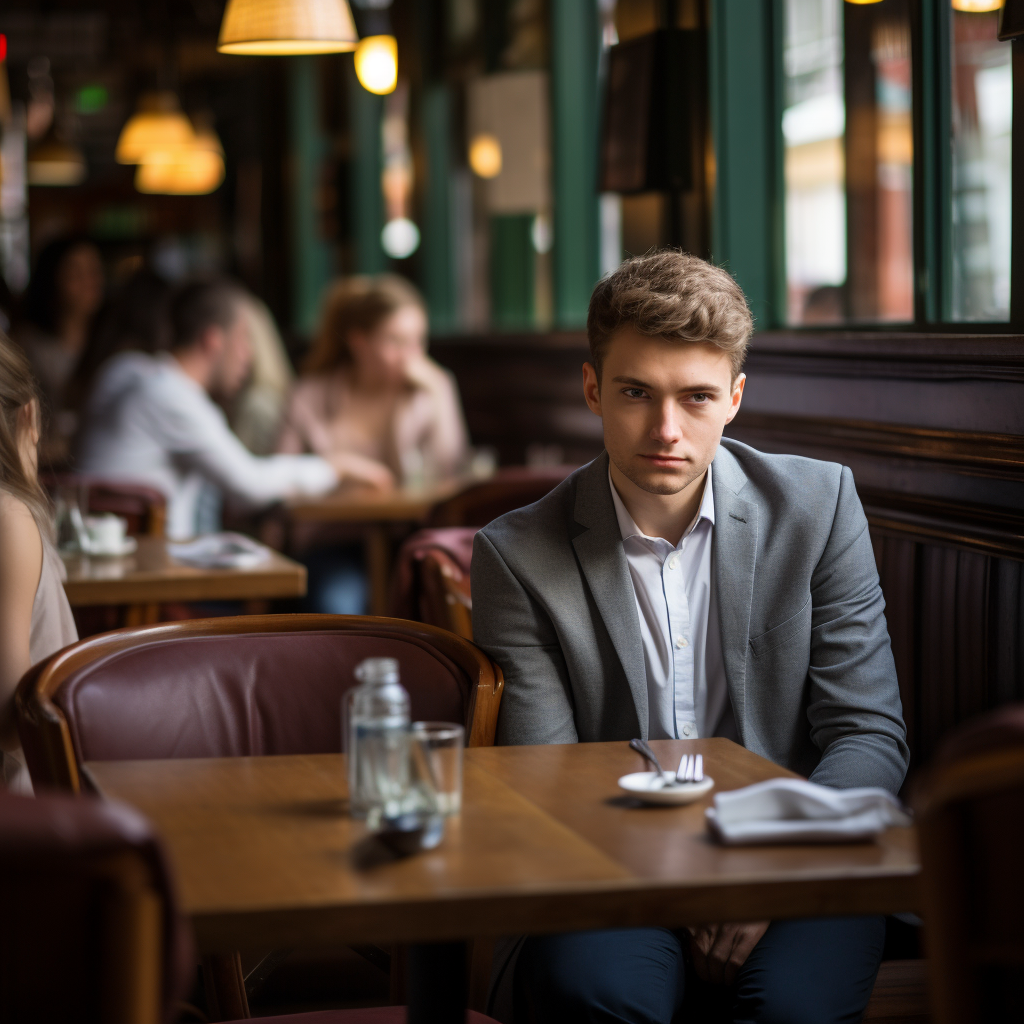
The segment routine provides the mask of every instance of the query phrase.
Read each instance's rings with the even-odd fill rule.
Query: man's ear
[[[583,386],[585,398],[591,411],[602,417],[602,412],[600,396],[600,384],[598,374],[594,365],[589,362],[585,362],[582,367],[583,375]]]
[[[741,372],[733,383],[730,398],[730,408],[726,420],[726,424],[730,423],[735,417],[739,410],[745,385],[746,375]]]

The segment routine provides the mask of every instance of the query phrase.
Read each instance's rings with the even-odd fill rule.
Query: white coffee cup
[[[128,522],[123,518],[111,513],[100,515],[84,517],[84,522],[94,553],[113,553],[120,552],[124,547]]]

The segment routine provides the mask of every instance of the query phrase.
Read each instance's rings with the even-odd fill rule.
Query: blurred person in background
[[[45,461],[59,460],[66,454],[70,438],[76,426],[74,417],[66,414],[66,389],[86,345],[93,320],[103,302],[105,286],[103,264],[97,247],[85,237],[73,236],[52,241],[40,253],[26,296],[26,319],[17,326],[16,340],[25,352],[42,393],[45,431],[43,453]]]
[[[0,334],[0,780],[10,789],[28,794],[32,789],[15,725],[13,696],[18,681],[31,666],[78,639],[74,621],[62,584],[66,572],[52,541],[52,526],[49,502],[38,481],[38,444],[40,436],[40,404],[27,359],[4,335]]]
[[[98,312],[65,393],[65,404],[69,410],[79,415],[99,375],[110,360],[121,352],[141,352],[152,354],[166,350],[169,345],[167,314],[172,287],[151,269],[141,269],[123,283]]]
[[[422,297],[411,284],[397,275],[351,277],[336,283],[327,296],[320,331],[303,367],[303,375],[293,390],[279,444],[279,452],[315,452],[333,459],[343,472],[343,481],[387,490],[399,483],[418,486],[455,475],[468,455],[468,440],[455,379],[426,355],[427,317]],[[368,588],[361,544],[342,528],[322,528],[295,535],[308,570],[307,611],[362,615],[367,610]]]
[[[232,428],[241,441],[255,454],[264,455],[274,453],[294,378],[294,373],[275,321],[265,303],[248,293],[244,293],[242,302],[244,314],[248,320],[253,359],[249,379],[232,403],[229,415]]]
[[[340,459],[347,479],[379,487],[430,482],[454,476],[468,457],[468,439],[455,379],[426,354],[428,320],[422,298],[412,285],[399,276],[386,274],[374,277],[360,276],[338,282],[328,294],[321,328],[303,368],[303,375],[293,392],[278,449],[282,452],[312,452]]]
[[[168,304],[169,351],[151,355],[140,352],[124,352],[110,360],[98,377],[84,411],[78,468],[82,472],[147,483],[161,490],[168,498],[168,536],[177,540],[219,528],[221,503],[225,498],[253,511],[295,494],[318,495],[334,489],[342,473],[341,467],[317,455],[277,455],[261,458],[252,454],[232,432],[220,404],[228,404],[244,383],[253,357],[242,291],[227,281],[198,281],[179,287]]]

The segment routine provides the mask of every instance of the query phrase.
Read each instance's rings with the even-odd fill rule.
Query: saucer
[[[89,550],[85,553],[92,557],[120,557],[132,554],[137,550],[138,544],[136,537],[126,537],[116,546],[91,546]]]
[[[714,780],[709,775],[699,782],[679,783],[651,789],[651,783],[658,778],[658,773],[651,771],[628,774],[618,779],[618,784],[620,788],[646,803],[664,805],[684,805],[698,800],[713,788]]]

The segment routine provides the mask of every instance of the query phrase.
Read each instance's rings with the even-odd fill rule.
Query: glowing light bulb
[[[469,163],[472,171],[480,177],[487,179],[493,178],[501,173],[503,160],[501,144],[494,135],[486,133],[480,133],[471,140],[469,151]]]
[[[420,233],[415,223],[404,217],[391,219],[383,228],[381,236],[382,247],[387,255],[395,259],[405,259],[412,255],[418,247],[420,240]]]
[[[397,42],[394,36],[386,35],[367,36],[359,42],[354,55],[355,71],[360,84],[369,92],[380,95],[391,93],[397,86]]]

